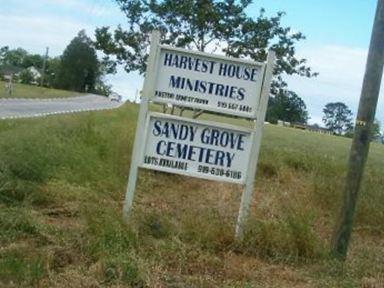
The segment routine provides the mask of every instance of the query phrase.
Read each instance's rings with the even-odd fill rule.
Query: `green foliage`
[[[372,124],[370,134],[370,141],[372,141],[380,143],[384,143],[384,135],[381,130],[381,125],[380,123],[376,118]],[[345,132],[344,136],[349,138],[353,138],[354,134],[354,130],[352,126]]]
[[[10,97],[15,98],[27,98],[31,99],[36,98],[42,99],[51,98],[62,98],[78,96],[82,95],[82,94],[69,91],[62,90],[50,88],[29,85],[18,83],[13,83],[13,88],[12,95],[8,94],[6,89],[2,88],[6,86],[6,82],[0,81],[0,94],[0,98],[6,98]]]
[[[42,56],[37,54],[30,54],[25,50],[21,48],[13,49],[9,49],[8,45],[0,48],[0,75],[2,71],[9,73],[13,73],[14,78],[13,79],[18,81],[23,84],[36,84],[36,80],[33,74],[29,69],[29,68],[33,67],[37,69],[42,69],[44,60]]]
[[[78,33],[78,34],[65,49],[63,54],[61,57],[61,63],[57,81],[60,88],[81,92],[93,91],[95,86],[96,80],[100,76],[99,64],[95,49],[93,48],[91,39],[86,35],[84,29]]]
[[[22,67],[25,68],[34,67],[40,69],[42,69],[44,60],[43,56],[36,54],[27,54],[24,58],[22,63]]]
[[[127,257],[127,255],[120,255],[116,258],[108,259],[103,262],[103,275],[106,283],[122,283],[130,285],[132,287],[144,287],[143,281],[141,278],[140,272],[136,262],[132,257]]]
[[[34,81],[34,77],[32,73],[29,69],[24,69],[18,76],[20,83],[25,84],[29,84],[29,85],[33,83]]]
[[[21,48],[14,49],[10,49],[8,48],[10,47],[7,46],[0,48],[0,66],[6,66],[6,65],[19,67],[24,68],[28,68],[23,66],[25,59],[28,55],[27,51]]]
[[[61,63],[61,59],[60,57],[56,57],[54,58],[50,58],[47,60],[46,67],[46,71],[44,81],[44,86],[51,87],[59,87],[58,77],[60,73]]]
[[[307,123],[308,117],[308,112],[306,106],[304,102],[296,93],[289,91],[282,91],[275,96],[270,98],[268,105],[266,120],[272,123],[277,123],[278,120],[294,123]]]
[[[224,251],[235,247],[233,231],[234,232],[232,225],[225,219],[217,209],[213,208],[207,209],[203,213],[201,210],[199,216],[194,209],[187,211],[182,219],[182,232],[180,236],[183,241],[188,241],[192,243],[198,243],[201,249],[212,252]]]
[[[127,226],[123,223],[118,211],[114,211],[110,209],[102,209],[94,207],[87,207],[86,211],[86,215],[88,223],[88,233],[94,236],[89,241],[89,246],[88,244],[89,252],[95,257],[99,257],[107,254],[110,257],[117,257],[117,256],[129,253],[138,244],[137,236],[129,230]]]
[[[108,96],[112,93],[112,86],[107,84],[100,80],[98,80],[95,86],[94,93],[99,95]]]
[[[0,210],[0,245],[2,248],[14,245],[14,248],[2,249],[0,251],[0,286],[9,284],[11,282],[27,287],[37,282],[43,276],[45,271],[43,257],[34,253],[31,253],[31,247],[24,248],[22,246],[18,247],[16,243],[19,243],[27,239],[33,238],[37,240],[43,238],[40,232],[40,229],[35,221],[31,212],[28,208],[22,207],[2,207]]]
[[[63,155],[58,154],[56,150],[51,146],[55,144],[55,139],[49,139],[48,135],[44,133],[36,133],[37,131],[33,129],[26,129],[23,134],[17,136],[10,133],[2,133],[3,139],[7,139],[7,141],[0,141],[0,202],[11,204],[21,203],[25,201],[39,202],[44,200],[39,194],[38,184],[47,180],[54,172]],[[41,142],[41,138],[47,138],[45,142]]]
[[[120,212],[115,209],[101,209],[98,207],[87,207],[88,229],[87,233],[89,238],[87,249],[92,256],[97,259],[101,259],[103,277],[107,283],[123,283],[138,287],[143,286],[142,274],[135,253],[135,249],[138,244],[137,236],[123,223]]]
[[[112,33],[108,27],[103,27],[96,30],[96,48],[104,52],[106,63],[110,64],[109,68],[113,71],[117,64],[123,64],[126,72],[137,71],[144,73],[148,56],[149,34],[151,30],[158,29],[162,32],[161,42],[175,46],[203,51],[215,51],[220,48],[227,56],[242,57],[248,57],[257,61],[265,61],[268,49],[275,49],[277,56],[277,65],[274,72],[275,76],[272,92],[277,95],[281,89],[287,89],[287,84],[283,79],[282,74],[297,75],[308,77],[317,76],[305,64],[307,60],[297,58],[295,54],[295,44],[305,38],[300,32],[293,33],[289,27],[282,27],[281,22],[284,13],[280,12],[274,17],[266,17],[262,8],[257,19],[247,16],[246,10],[252,2],[251,0],[240,1],[226,0],[222,1],[202,0],[177,0],[149,1],[137,0],[133,1],[125,0],[117,0],[118,5],[127,18],[128,26],[126,31],[120,26]]]
[[[2,208],[0,212],[0,229],[2,232],[0,235],[0,243],[3,245],[7,243],[11,243],[17,240],[30,236],[34,236],[38,235],[38,229],[36,223],[32,219],[30,211],[29,210],[16,207],[9,208]]]
[[[330,103],[326,104],[323,110],[324,115],[323,117],[323,121],[328,129],[334,133],[340,135],[349,131],[353,128],[352,119],[352,113],[350,109],[349,109],[347,105],[341,102]]]
[[[323,248],[318,247],[318,243],[310,222],[310,218],[306,218],[292,214],[283,220],[268,220],[264,222],[258,221],[250,221],[247,226],[242,244],[242,248],[247,254],[270,258],[275,261],[307,261],[319,257],[319,253],[323,253]]]
[[[45,70],[45,74],[43,86],[83,92],[87,89],[87,91],[103,95],[109,95],[111,87],[104,83],[102,77],[108,71],[101,66],[99,62],[91,41],[86,35],[84,31],[80,31],[77,37],[74,38],[62,57],[47,58]],[[0,48],[0,71],[13,72],[15,80],[17,72],[22,71],[18,78],[22,84],[32,84],[36,80],[27,68],[34,67],[37,69],[43,69],[44,57],[37,54],[30,54],[22,48],[10,49],[6,46]],[[3,73],[0,73],[1,78]],[[64,64],[62,61],[64,58]]]
[[[9,52],[9,48],[8,46],[4,46],[0,48],[0,60],[1,66],[4,62],[4,58],[5,59],[8,52]]]
[[[0,252],[0,285],[8,285],[4,287],[12,287],[15,282],[22,287],[31,287],[32,285],[36,285],[38,280],[44,276],[44,264],[42,256],[36,256],[31,259],[25,258],[22,253],[15,251],[11,252]]]
[[[381,142],[383,135],[381,131],[381,127],[380,123],[376,118],[372,125],[371,132],[370,140],[371,139],[373,141]]]

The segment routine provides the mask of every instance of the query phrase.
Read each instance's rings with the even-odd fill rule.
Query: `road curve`
[[[86,94],[88,95],[78,97],[46,99],[9,99],[11,98],[3,99],[0,98],[0,119],[24,118],[58,114],[70,113],[87,111],[111,109],[117,108],[123,104],[122,102],[111,101],[106,97],[99,96],[91,94]]]

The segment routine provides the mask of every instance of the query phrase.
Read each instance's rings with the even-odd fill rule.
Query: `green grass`
[[[6,87],[5,89],[6,82],[0,80],[0,99],[3,98],[38,98],[42,99],[53,98],[63,98],[83,95],[81,93],[56,89],[40,87],[32,85],[28,85],[16,83],[13,87],[13,92],[10,96],[7,92]]]
[[[129,224],[122,222],[121,213],[130,161],[138,108],[131,103],[113,111],[96,112],[26,120],[0,120],[0,286],[21,287],[188,287],[380,287],[384,282],[384,173],[384,145],[372,144],[357,211],[348,260],[343,264],[329,257],[329,244],[340,204],[350,139],[269,125],[265,127],[250,220],[243,241],[235,241],[233,234],[242,190],[239,186],[145,170],[140,171],[134,203],[133,216]],[[211,115],[203,115],[204,119],[223,120]],[[232,119],[233,123],[250,125],[243,121]]]

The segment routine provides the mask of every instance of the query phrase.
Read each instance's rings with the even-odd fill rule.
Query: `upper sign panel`
[[[153,95],[150,96],[155,102],[166,103],[216,112],[250,118],[255,118],[258,100],[260,96],[264,70],[264,64],[246,60],[236,59],[215,55],[164,46],[160,46],[160,49],[155,66],[154,84]]]

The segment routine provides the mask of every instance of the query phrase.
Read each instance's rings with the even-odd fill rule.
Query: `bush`
[[[19,82],[23,84],[34,84],[35,82],[34,76],[30,70],[28,69],[24,69],[19,75]]]
[[[241,251],[249,255],[264,257],[276,261],[289,262],[306,261],[317,258],[323,251],[319,245],[320,241],[316,237],[309,217],[294,215],[289,215],[285,220],[270,220],[260,221],[250,220],[245,231],[243,240],[239,243]]]

